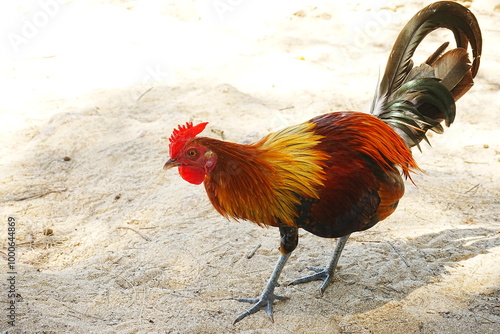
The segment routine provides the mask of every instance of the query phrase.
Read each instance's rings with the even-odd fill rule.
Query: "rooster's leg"
[[[256,299],[237,298],[238,301],[251,303],[255,305],[237,317],[233,324],[235,324],[247,316],[253,314],[262,309],[265,309],[271,321],[273,321],[273,312],[272,307],[274,300],[284,300],[289,298],[274,294],[274,289],[279,285],[278,280],[285,265],[292,252],[296,247],[298,243],[298,228],[281,224],[279,226],[281,239],[280,244],[280,250],[281,254],[270,278],[261,295]]]
[[[333,273],[336,267],[341,254],[346,243],[350,235],[348,235],[338,239],[336,246],[329,263],[327,267],[307,267],[310,269],[317,272],[316,273],[293,281],[288,285],[292,285],[299,284],[309,282],[315,280],[324,280],[319,290],[322,295],[333,277]]]
[[[237,300],[243,302],[254,303],[255,305],[237,317],[233,324],[235,324],[247,316],[257,312],[262,309],[266,309],[265,310],[272,322],[273,320],[273,313],[272,306],[275,299],[280,300],[284,300],[288,298],[274,294],[275,287],[279,286],[278,279],[284,266],[291,254],[289,253],[285,255],[281,255],[268,282],[261,295],[257,298],[251,299],[241,298],[237,298]]]

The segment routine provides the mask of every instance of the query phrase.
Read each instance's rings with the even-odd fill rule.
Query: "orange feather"
[[[191,144],[202,145],[217,155],[218,159],[216,166],[211,173],[207,174],[204,182],[208,196],[217,211],[228,218],[249,220],[260,225],[275,226],[282,224],[307,228],[307,223],[318,225],[316,234],[331,237],[354,230],[361,230],[376,221],[386,218],[394,209],[403,193],[402,182],[394,181],[400,177],[397,167],[408,177],[411,170],[418,168],[404,142],[390,127],[376,117],[364,113],[344,112],[327,114],[271,134],[255,144],[243,145],[202,137],[194,138]],[[362,208],[364,200],[373,201],[373,205]],[[348,225],[341,219],[349,219]],[[357,207],[364,212],[356,212]],[[359,219],[360,214],[367,219]]]
[[[287,225],[295,226],[295,220],[298,216],[297,208],[302,197],[319,198],[318,188],[323,184],[324,176],[323,163],[328,157],[320,151],[313,148],[319,144],[322,137],[315,134],[312,130],[316,125],[306,122],[269,135],[254,145],[243,145],[201,137],[193,140],[193,144],[201,144],[216,153],[218,158],[217,164],[213,171],[205,177],[205,185],[208,196],[215,208],[224,216],[239,219],[245,219],[261,225],[276,226],[280,223]]]

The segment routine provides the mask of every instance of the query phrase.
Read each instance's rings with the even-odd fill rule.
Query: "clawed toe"
[[[324,267],[308,266],[307,268],[310,270],[317,272],[317,273],[324,272],[326,268]]]
[[[350,235],[346,235],[348,236],[341,237],[338,241],[335,249],[331,257],[330,261],[326,267],[318,267],[310,266],[307,268],[317,273],[305,277],[294,280],[288,285],[292,285],[304,283],[316,280],[322,280],[323,282],[319,289],[320,293],[323,294],[326,288],[331,281],[340,256],[345,245]]]
[[[305,283],[317,280],[322,280],[323,282],[319,289],[321,294],[323,294],[326,288],[330,282],[332,277],[332,273],[329,272],[327,268],[319,267],[307,267],[310,269],[317,272],[315,274],[309,275],[295,280],[289,283],[289,285],[293,285]]]
[[[246,311],[238,316],[233,323],[233,325],[237,323],[243,319],[247,316],[255,313],[262,309],[265,309],[268,316],[272,322],[274,322],[273,315],[273,310],[272,308],[274,300],[285,300],[289,298],[287,297],[281,296],[271,293],[263,295],[258,298],[249,299],[245,298],[236,298],[237,301],[255,304],[251,308]]]

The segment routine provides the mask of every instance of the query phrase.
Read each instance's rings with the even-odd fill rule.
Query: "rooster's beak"
[[[176,167],[181,165],[182,164],[174,160],[170,159],[165,163],[165,165],[163,167],[164,170],[167,170],[173,167]]]

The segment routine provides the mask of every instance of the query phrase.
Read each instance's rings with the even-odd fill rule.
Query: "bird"
[[[370,113],[353,111],[332,112],[317,116],[307,121],[278,130],[251,144],[239,144],[198,135],[207,127],[208,121],[196,124],[189,122],[174,129],[169,139],[169,159],[164,165],[165,171],[176,166],[181,177],[191,184],[203,184],[211,204],[223,217],[252,222],[262,227],[278,227],[280,235],[279,258],[270,277],[261,294],[256,298],[236,298],[253,305],[237,317],[233,324],[263,309],[273,322],[273,303],[289,298],[275,294],[281,272],[298,243],[298,230],[302,229],[322,238],[338,238],[335,249],[325,267],[310,267],[312,274],[292,281],[292,285],[318,280],[322,281],[319,289],[322,294],[333,279],[335,269],[347,240],[352,233],[366,230],[393,214],[405,189],[405,179],[411,179],[411,173],[420,171],[411,151],[416,146],[419,150],[421,141],[429,142],[426,131],[443,132],[442,122],[448,127],[453,123],[456,112],[455,102],[471,88],[479,68],[482,46],[481,30],[473,12],[453,1],[439,1],[426,6],[408,21],[397,38],[390,54],[384,74],[379,82],[370,107]],[[456,47],[448,51],[449,42],[445,42],[419,66],[414,66],[412,58],[417,47],[428,34],[439,28],[445,28],[453,31]]]

